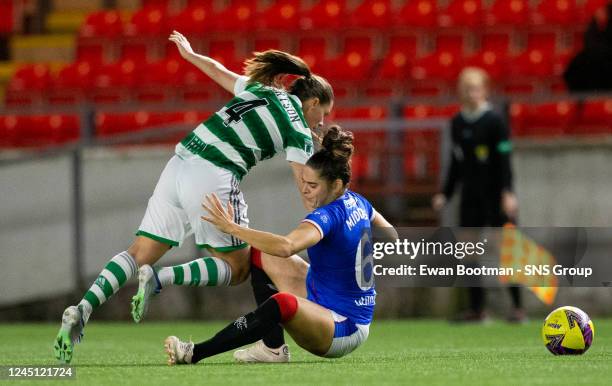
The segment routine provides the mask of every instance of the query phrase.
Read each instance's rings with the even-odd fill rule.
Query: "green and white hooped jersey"
[[[201,157],[222,168],[229,170],[241,180],[257,162],[271,158],[282,151],[286,152],[286,160],[304,164],[313,153],[312,136],[304,118],[300,100],[284,91],[275,88],[264,86],[259,83],[247,84],[248,78],[243,76],[236,81],[234,90],[235,96],[230,102],[200,125],[176,146],[176,153],[180,158],[187,159],[194,156]]]

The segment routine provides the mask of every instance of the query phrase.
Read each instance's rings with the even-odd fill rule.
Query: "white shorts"
[[[218,167],[203,158],[196,157],[184,160],[175,155],[169,160],[160,177],[153,194],[148,203],[147,209],[137,234],[174,246],[180,246],[186,237],[194,233],[196,244],[200,247],[214,248],[219,251],[226,252],[246,247],[245,243],[228,234],[221,232],[213,225],[201,219],[206,213],[201,204],[206,194],[216,193],[224,205],[229,201],[233,205],[235,213],[234,220],[239,225],[248,226],[247,207],[239,187],[239,180],[229,171]]]
[[[343,316],[331,311],[335,324],[335,328],[334,337],[330,348],[324,357],[333,358],[338,358],[346,355],[352,352],[368,339],[369,331],[369,324],[358,324]]]

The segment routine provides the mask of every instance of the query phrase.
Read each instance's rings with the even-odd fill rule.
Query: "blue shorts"
[[[369,324],[358,324],[347,318],[331,310],[335,325],[334,338],[328,352],[323,356],[330,358],[339,358],[352,352],[364,342],[365,342],[369,334]]]

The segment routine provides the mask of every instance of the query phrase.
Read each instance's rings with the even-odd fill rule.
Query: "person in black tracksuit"
[[[452,196],[458,183],[462,183],[459,222],[460,227],[501,227],[506,223],[515,221],[518,208],[517,201],[512,189],[511,146],[508,129],[500,115],[493,111],[487,100],[488,76],[483,70],[475,68],[466,68],[459,77],[458,90],[462,105],[461,112],[454,116],[451,122],[452,154],[450,167],[441,193],[436,194],[432,200],[433,209],[440,210]],[[470,309],[459,316],[458,320],[477,321],[484,319],[485,294],[483,287],[469,287]],[[509,287],[513,303],[513,310],[509,317],[510,321],[521,321],[525,318],[522,306],[519,286]]]

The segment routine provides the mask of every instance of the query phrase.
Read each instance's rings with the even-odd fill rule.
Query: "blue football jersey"
[[[303,220],[312,224],[320,231],[322,238],[319,243],[307,249],[310,260],[310,266],[306,280],[308,299],[350,319],[357,324],[367,324],[371,322],[374,309],[376,292],[374,288],[371,263],[362,265],[364,253],[362,239],[369,240],[371,225],[375,212],[371,205],[363,196],[347,190],[343,195],[334,201],[315,210]]]

